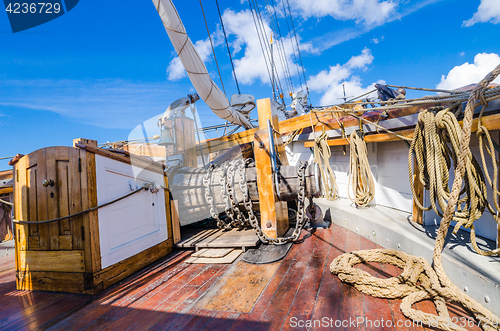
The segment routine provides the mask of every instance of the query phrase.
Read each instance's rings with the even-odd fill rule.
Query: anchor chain
[[[250,224],[255,230],[258,237],[262,242],[267,244],[282,245],[287,243],[296,241],[299,237],[302,230],[305,224],[304,217],[305,182],[305,170],[307,167],[307,162],[300,162],[297,172],[299,180],[298,204],[297,219],[295,228],[291,236],[275,238],[270,238],[263,232],[255,215],[252,209],[252,203],[249,197],[248,186],[246,185],[240,185],[244,198],[244,204],[248,212]],[[240,181],[246,181],[245,175],[240,176]]]
[[[205,188],[205,198],[210,207],[210,213],[213,219],[217,221],[218,228],[228,230],[234,227],[240,228],[249,225],[255,230],[258,237],[262,242],[267,244],[282,245],[297,240],[306,222],[305,217],[304,205],[305,201],[305,171],[307,167],[307,162],[301,162],[297,169],[297,173],[299,181],[296,221],[295,227],[293,233],[289,237],[270,238],[263,232],[258,220],[252,208],[252,201],[250,197],[246,175],[246,167],[252,163],[253,159],[240,159],[223,163],[220,167],[222,171],[219,181],[221,188],[220,194],[225,206],[225,211],[230,221],[231,222],[227,223],[220,219],[214,201],[210,185],[213,171],[217,167],[212,164],[204,177],[203,181]],[[241,212],[235,200],[235,195],[234,191],[236,170],[239,175],[239,187],[243,196],[243,204],[248,214],[248,218]]]

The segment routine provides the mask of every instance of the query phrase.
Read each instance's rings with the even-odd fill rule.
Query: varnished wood
[[[0,291],[2,298],[0,305],[0,329],[107,330],[137,329],[154,330],[176,329],[189,330],[297,330],[291,323],[291,317],[305,320],[326,318],[340,321],[358,317],[373,320],[382,318],[392,321],[395,326],[397,321],[411,323],[400,312],[401,300],[380,299],[361,294],[351,286],[343,284],[329,269],[330,262],[340,254],[350,250],[376,248],[375,244],[339,226],[334,225],[329,229],[318,229],[314,233],[302,231],[300,243],[294,244],[286,257],[274,265],[254,266],[239,262],[236,266],[206,265],[190,265],[184,262],[191,252],[176,252],[93,297],[59,293],[18,291],[13,289],[12,283],[16,277],[12,257],[0,257]],[[19,272],[17,276],[25,290],[63,290],[70,287],[75,293],[83,294],[90,293],[85,287],[88,281],[84,273]],[[401,269],[386,264],[368,263],[357,267],[379,277],[394,277],[401,273]],[[447,302],[451,317],[468,316],[464,310]],[[433,312],[432,303],[424,301],[412,307],[420,311]],[[424,331],[422,327],[395,327],[390,330],[413,330]],[[211,303],[214,310],[203,307],[205,303]],[[4,270],[6,263],[12,266]],[[334,327],[325,329],[343,329]]]
[[[261,227],[263,232],[270,238],[275,238],[283,236],[288,229],[288,215],[286,202],[280,201],[277,198],[276,189],[273,180],[273,173],[271,161],[271,148],[276,148],[278,155],[275,156],[280,159],[282,164],[287,165],[288,163],[281,138],[278,133],[280,129],[276,107],[271,103],[271,99],[259,99],[257,103],[259,118],[259,129],[254,136],[254,151],[257,175],[257,183],[259,195],[259,204],[261,215]],[[268,136],[268,121],[270,120],[273,132],[272,132],[275,142],[275,146],[270,146],[270,142]]]
[[[421,205],[423,205],[424,192],[424,188],[422,183],[420,182],[419,169],[417,162],[414,159],[413,172],[413,183],[415,191],[417,196],[413,198],[413,204],[412,221],[419,224],[423,224],[423,210],[419,208],[416,202],[415,203],[415,198],[416,198]]]
[[[71,251],[20,251],[19,262],[20,264],[18,270],[32,272],[32,271],[53,272],[85,272],[84,257],[84,252],[73,250]]]
[[[68,272],[21,272],[23,271],[17,273],[18,290],[41,291],[64,292],[84,294],[90,294],[90,292],[86,291],[84,287],[84,273]]]
[[[281,262],[277,262],[270,264],[262,265],[248,264],[240,260],[229,274],[228,272],[219,282],[220,287],[213,288],[213,293],[211,293],[197,303],[197,308],[225,311],[234,311],[247,313],[250,312],[255,303],[275,273]]]
[[[178,201],[173,199],[170,203],[171,209],[171,218],[173,234],[173,243],[176,244],[181,241],[180,220],[179,221],[178,206]]]
[[[165,241],[131,257],[97,272],[93,276],[94,293],[98,293],[141,269],[171,253],[173,249],[173,242],[171,237]]]
[[[401,140],[401,138],[391,133],[382,133],[378,134],[368,134],[364,136],[364,140],[368,143],[377,142],[385,142]],[[349,145],[348,139],[344,138],[339,138],[335,139],[331,139],[327,140],[328,145],[331,146]],[[393,131],[398,134],[407,138],[413,138],[414,129],[409,129],[411,130]],[[304,147],[309,148],[314,146],[314,141],[309,141],[304,143]],[[384,130],[379,130],[382,131]]]

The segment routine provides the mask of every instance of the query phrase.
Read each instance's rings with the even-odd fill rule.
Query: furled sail
[[[174,47],[194,87],[200,96],[217,116],[232,123],[244,126],[247,129],[252,128],[249,118],[248,106],[242,106],[242,112],[240,112],[236,105],[232,106],[225,94],[221,91],[208,74],[206,67],[201,59],[187,33],[174,5],[171,0],[152,0]]]

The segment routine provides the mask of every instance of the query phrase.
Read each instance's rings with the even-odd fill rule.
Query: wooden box
[[[53,291],[88,294],[95,294],[170,253],[173,247],[168,190],[161,189],[157,191],[144,189],[115,203],[70,218],[49,223],[15,224],[16,251],[17,289]],[[168,186],[162,165],[136,157],[116,154],[97,148],[95,140],[75,140],[75,147],[51,147],[40,149],[21,158],[14,166],[14,219],[23,221],[38,222],[66,216],[98,206],[127,194],[147,182],[153,182],[158,186]],[[44,180],[53,181],[54,185],[43,185]]]

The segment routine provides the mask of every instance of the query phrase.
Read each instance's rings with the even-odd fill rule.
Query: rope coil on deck
[[[415,321],[419,321],[430,326],[437,322],[437,327],[443,330],[466,330],[451,321],[446,304],[446,300],[456,301],[471,312],[484,330],[498,330],[500,319],[463,292],[449,280],[442,265],[442,252],[451,220],[455,217],[464,217],[469,222],[477,215],[467,207],[481,202],[482,195],[478,195],[477,202],[473,201],[473,197],[466,201],[464,209],[459,206],[456,214],[456,205],[464,199],[459,199],[465,174],[466,185],[472,179],[480,177],[480,173],[473,174],[471,170],[476,168],[471,157],[469,146],[473,114],[478,100],[484,100],[482,95],[488,84],[500,74],[500,64],[479,83],[471,94],[466,107],[462,129],[456,127],[448,112],[441,113],[437,122],[452,129],[451,133],[456,133],[457,137],[449,137],[456,153],[447,154],[455,157],[455,176],[451,192],[448,197],[436,239],[433,258],[433,267],[423,258],[409,255],[396,250],[386,249],[369,250],[352,252],[338,256],[330,265],[331,272],[335,274],[344,282],[350,283],[363,293],[382,298],[396,299],[402,299],[401,310],[406,317]],[[387,279],[382,279],[375,277],[364,271],[354,268],[355,264],[367,262],[389,263],[404,270],[400,276]],[[438,315],[429,314],[413,309],[412,304],[430,298],[435,304]],[[438,152],[447,147],[441,144],[420,147],[428,153],[432,149]],[[473,184],[468,191],[480,189],[480,185]],[[439,180],[448,182],[445,172]],[[417,132],[411,146],[415,147],[417,139]],[[494,153],[490,147],[488,153]],[[431,141],[423,140],[431,145]],[[469,210],[463,215],[463,210]],[[423,113],[422,117],[429,116]],[[428,130],[433,130],[431,125]]]

